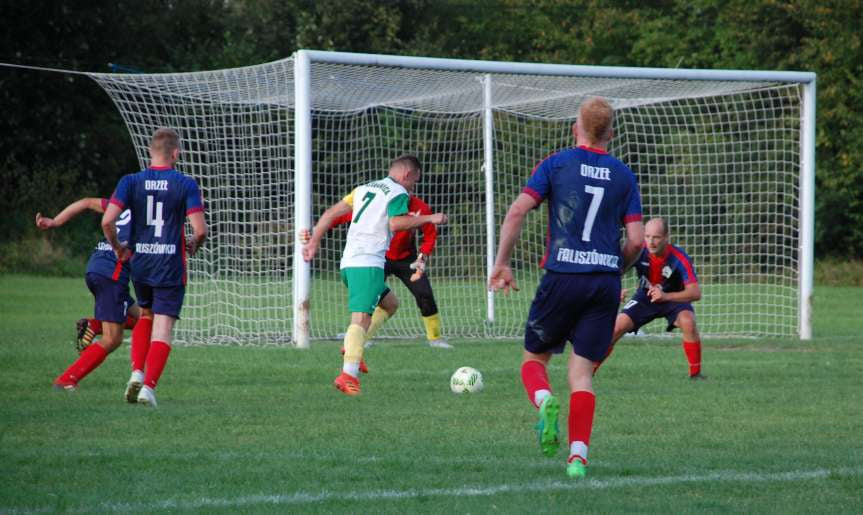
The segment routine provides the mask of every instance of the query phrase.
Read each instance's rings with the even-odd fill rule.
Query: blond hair
[[[613,119],[613,108],[607,100],[601,97],[589,97],[581,103],[579,110],[579,119],[584,134],[589,138],[592,143],[597,143],[605,141],[609,139],[611,131]]]
[[[166,158],[170,158],[174,150],[179,149],[180,142],[179,135],[173,129],[167,128],[158,128],[153,134],[150,144],[150,150],[154,153]]]

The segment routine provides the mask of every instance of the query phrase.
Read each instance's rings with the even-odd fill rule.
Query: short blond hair
[[[613,116],[613,108],[607,100],[601,97],[589,97],[581,103],[579,110],[579,118],[583,132],[593,143],[604,141],[608,139],[612,128]]]
[[[178,133],[172,129],[168,128],[158,128],[153,134],[150,144],[150,149],[152,152],[164,157],[170,157],[174,150],[179,149],[180,143],[180,139]]]

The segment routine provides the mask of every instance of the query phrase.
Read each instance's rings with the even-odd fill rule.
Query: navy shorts
[[[95,273],[86,273],[85,280],[88,288],[94,296],[95,303],[94,308],[94,318],[100,321],[119,323],[125,323],[127,316],[127,310],[136,302],[130,295],[128,282],[119,282]]]
[[[634,327],[630,332],[635,332],[641,327],[651,321],[660,317],[665,317],[668,323],[666,331],[670,331],[676,328],[674,324],[680,312],[685,311],[690,311],[694,313],[693,306],[689,303],[674,302],[652,303],[647,296],[637,293],[632,299],[625,304],[622,312],[626,314],[634,322]]]
[[[134,286],[138,303],[141,308],[151,308],[154,314],[166,315],[178,319],[183,303],[185,291],[185,285],[161,287],[155,287],[144,283],[134,282]]]
[[[525,331],[525,349],[530,352],[540,354],[549,352],[561,354],[567,341],[572,343],[574,353],[592,361],[601,361],[606,355],[611,342],[618,308],[621,288],[621,279],[619,274],[570,274],[547,271],[541,280],[531,306]]]

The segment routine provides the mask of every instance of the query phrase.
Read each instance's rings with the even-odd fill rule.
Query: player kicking
[[[132,334],[132,373],[126,388],[125,397],[128,402],[156,407],[155,389],[165,367],[171,348],[173,326],[180,314],[185,293],[186,275],[186,252],[193,256],[206,239],[207,230],[201,193],[195,180],[174,169],[180,150],[179,136],[174,130],[162,128],[154,132],[149,148],[151,162],[148,168],[137,173],[124,176],[120,181],[103,216],[102,227],[107,240],[119,258],[123,260],[131,258],[131,276],[142,315]],[[116,236],[115,223],[122,211],[128,207],[132,216],[130,246],[123,245]],[[187,241],[184,235],[184,223],[187,216],[195,235]]]
[[[357,187],[349,194],[326,210],[315,225],[310,240],[303,246],[303,258],[310,262],[317,253],[321,240],[337,218],[350,212],[352,217],[340,265],[342,278],[348,289],[348,308],[351,314],[351,321],[345,333],[342,373],[334,380],[334,386],[348,396],[360,395],[359,373],[366,333],[370,327],[373,313],[378,305],[388,312],[394,312],[397,301],[395,294],[386,287],[384,278],[385,256],[394,232],[413,229],[427,223],[446,224],[447,216],[441,213],[413,216],[408,212],[409,196],[407,192],[413,190],[421,175],[421,166],[416,156],[404,155],[394,160],[390,165],[388,177]]]
[[[546,271],[540,282],[527,318],[521,376],[529,399],[539,411],[537,429],[542,453],[552,457],[557,451],[559,402],[552,392],[546,369],[552,354],[563,352],[567,339],[574,347],[568,362],[568,381],[570,389],[568,477],[584,478],[595,409],[595,397],[592,387],[593,366],[606,355],[610,345],[621,291],[620,273],[635,261],[643,241],[643,231],[640,195],[635,176],[627,166],[605,152],[612,135],[613,110],[606,100],[592,97],[583,102],[573,129],[577,147],[556,152],[538,164],[523,191],[511,205],[501,228],[498,253],[489,283],[490,290],[517,288],[510,265],[511,254],[527,213],[548,198],[549,223],[546,254],[542,266]],[[626,240],[621,259],[620,230],[625,224]]]
[[[617,316],[610,355],[615,344],[626,332],[634,332],[654,319],[665,317],[668,322],[667,331],[671,331],[676,327],[681,328],[683,339],[682,346],[689,365],[689,378],[694,379],[706,379],[701,373],[701,343],[695,320],[694,309],[691,303],[701,298],[701,292],[692,262],[683,249],[669,243],[669,229],[666,220],[654,217],[645,225],[645,242],[635,266],[639,279],[639,286],[631,300],[626,303],[622,312]]]
[[[437,236],[436,226],[430,222],[421,226],[423,237],[419,252],[417,252],[415,230],[398,231],[394,233],[389,247],[387,251],[384,272],[385,278],[391,275],[398,277],[414,297],[426,330],[427,343],[430,347],[452,349],[451,345],[442,338],[440,317],[426,268],[427,259],[433,252]],[[367,340],[365,344],[366,349],[374,344],[373,337],[377,329],[389,318],[395,314],[395,309],[388,310],[382,306],[378,306],[372,315],[370,327],[366,334]],[[409,213],[419,215],[431,215],[432,211],[428,205],[417,196],[410,194],[408,208]],[[334,221],[333,226],[350,223],[352,213],[347,213]],[[302,241],[308,241],[310,234],[308,230],[301,234]]]
[[[121,345],[124,328],[133,328],[138,318],[139,310],[129,293],[129,264],[120,262],[107,241],[103,239],[97,244],[88,261],[85,277],[86,283],[94,298],[94,318],[79,320],[78,348],[80,355],[76,361],[54,380],[53,388],[71,391],[76,390],[80,381],[101,364],[108,355]],[[109,200],[97,198],[83,198],[67,206],[54,218],[43,217],[40,212],[36,214],[36,226],[43,230],[60,227],[87,210],[103,214]],[[130,212],[123,211],[117,224],[117,238],[122,241],[128,241],[130,226]],[[93,335],[84,340],[81,333],[82,320]],[[102,334],[102,339],[91,345],[94,334]]]

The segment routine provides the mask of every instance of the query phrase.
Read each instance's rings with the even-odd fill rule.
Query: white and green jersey
[[[385,268],[385,255],[393,235],[389,227],[389,218],[406,214],[408,210],[409,195],[404,187],[388,177],[381,180],[371,182],[356,188],[342,200],[352,206],[352,217],[340,266],[342,269],[352,267],[372,267]]]

